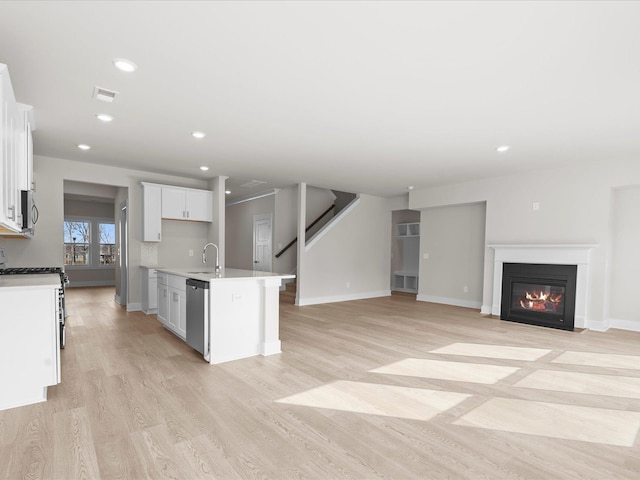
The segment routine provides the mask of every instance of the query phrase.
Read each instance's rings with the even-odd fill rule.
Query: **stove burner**
[[[13,267],[9,268],[0,269],[0,275],[28,274],[60,274],[65,271],[60,267]]]

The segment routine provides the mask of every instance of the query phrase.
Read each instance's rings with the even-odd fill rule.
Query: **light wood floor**
[[[49,389],[48,402],[0,412],[0,478],[98,479],[116,478],[319,479],[638,479],[640,474],[640,443],[633,422],[640,409],[640,398],[631,394],[604,395],[573,385],[566,391],[556,391],[547,371],[593,374],[595,389],[603,386],[598,379],[614,377],[640,378],[634,355],[640,355],[640,334],[620,331],[574,333],[510,323],[480,316],[477,311],[418,302],[406,296],[303,307],[281,303],[282,354],[211,366],[151,317],[138,312],[128,313],[114,303],[111,288],[68,289],[68,346],[62,353],[62,384]],[[518,417],[520,405],[530,408],[561,406],[560,411],[612,412],[630,416],[631,439],[626,446],[572,438],[582,423],[599,433],[599,418],[567,427],[560,421],[558,429],[570,429],[569,439],[555,438],[554,423]],[[527,359],[492,357],[491,347],[500,345],[548,350]],[[405,418],[409,409],[436,409],[424,419]],[[449,405],[430,404],[433,394],[455,394]],[[595,356],[596,366],[580,363],[595,353],[622,355],[620,368],[615,357]],[[342,403],[315,393],[329,389],[345,397]],[[481,353],[466,353],[464,344],[480,344]],[[415,406],[399,405],[408,391]],[[544,424],[536,434],[513,431],[535,427]],[[467,376],[482,370],[482,384]],[[497,424],[502,414],[496,408],[505,409],[506,426]],[[556,361],[564,358],[578,359],[575,365]],[[361,413],[372,407],[377,414]]]

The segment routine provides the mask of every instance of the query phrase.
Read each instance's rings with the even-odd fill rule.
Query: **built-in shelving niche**
[[[392,269],[391,290],[396,291],[414,293],[418,293],[419,274],[420,223],[416,221],[407,222],[403,221],[398,223],[394,222],[395,252],[398,257],[393,261]],[[399,218],[406,219],[407,215],[414,218],[419,218],[419,212],[408,211],[404,212],[394,212]]]

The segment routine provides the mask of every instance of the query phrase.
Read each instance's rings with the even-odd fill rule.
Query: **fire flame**
[[[525,296],[519,299],[519,304],[523,309],[539,311],[547,311],[547,303],[550,303],[553,310],[557,310],[560,303],[563,297],[563,293],[558,293],[554,294],[541,291],[537,292],[525,292]]]

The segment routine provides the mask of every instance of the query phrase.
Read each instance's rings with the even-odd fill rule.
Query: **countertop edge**
[[[202,272],[194,273],[198,269],[194,267],[193,271],[188,271],[192,269],[156,268],[159,273],[163,273],[205,281],[244,281],[248,280],[289,279],[294,279],[296,275],[290,274],[281,274],[273,272],[254,272],[249,270],[233,269],[224,269],[221,276],[217,276],[214,271],[210,272]],[[253,273],[264,273],[264,275],[256,275]]]

